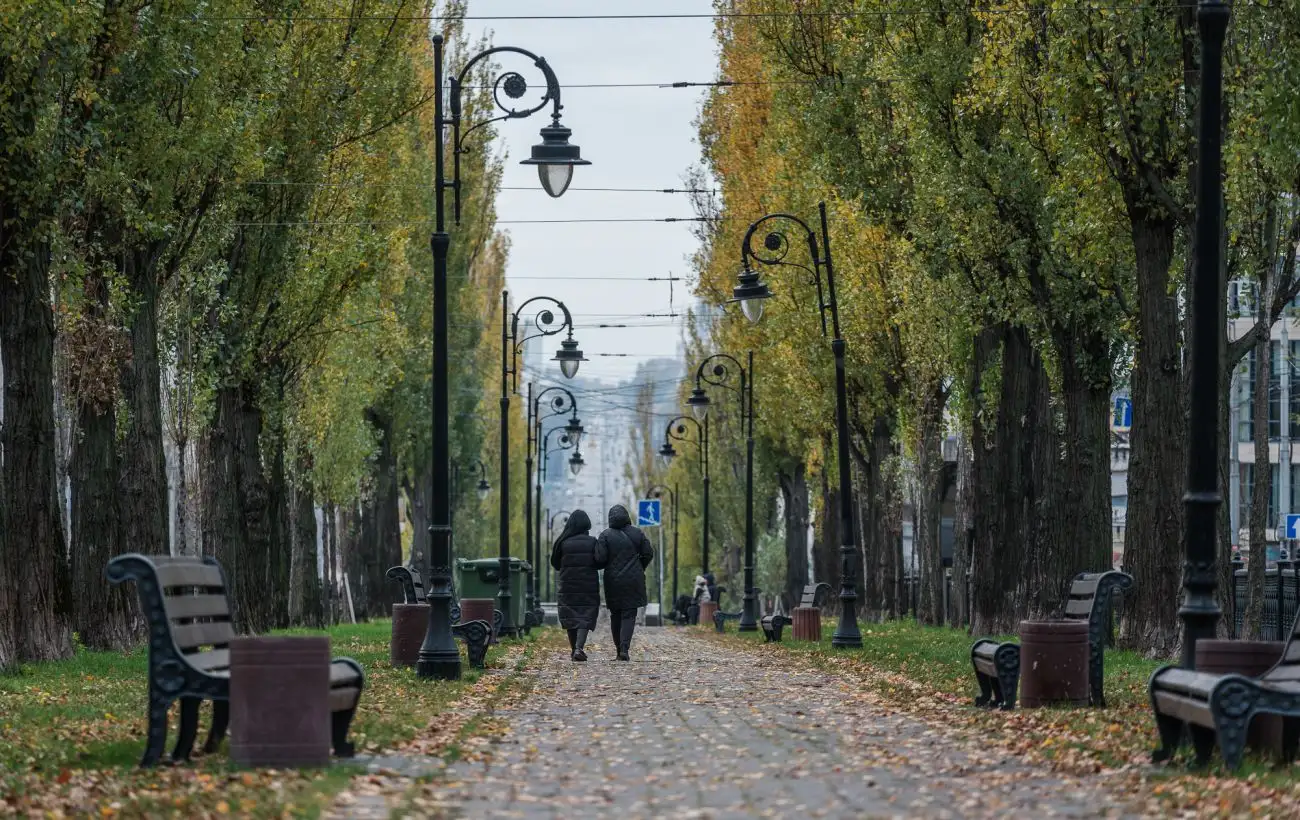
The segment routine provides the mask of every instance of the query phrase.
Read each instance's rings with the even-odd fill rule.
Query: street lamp
[[[480,501],[485,500],[492,489],[486,478],[486,469],[481,459],[474,459],[474,464],[480,472],[480,478],[475,490]],[[452,463],[452,489],[454,493],[459,485],[460,464]],[[449,539],[448,548],[449,562],[454,562],[454,554],[453,545]],[[449,522],[451,519],[451,510],[449,510]]]
[[[743,269],[733,290],[733,301],[739,302],[746,317],[753,323],[762,319],[764,302],[773,295],[757,271],[751,267],[751,260],[766,266],[790,266],[809,273],[817,289],[819,314],[824,337],[828,333],[826,314],[830,313],[832,338],[831,346],[835,362],[838,477],[839,481],[841,557],[840,620],[832,638],[834,648],[860,648],[862,644],[856,613],[857,594],[854,573],[856,547],[854,542],[853,499],[849,458],[849,431],[845,357],[846,345],[841,333],[825,205],[823,201],[819,206],[821,242],[819,246],[817,233],[799,217],[788,213],[770,213],[750,224],[741,244]],[[805,234],[812,267],[785,260],[791,245],[781,228],[781,222],[797,225]],[[763,238],[762,249],[755,248],[753,241],[759,229],[768,222],[777,223]],[[825,272],[825,292],[821,274]]]
[[[518,358],[524,345],[530,340],[559,334],[567,329],[568,335],[565,359],[558,351],[556,355],[567,378],[576,374],[578,362],[585,360],[573,338],[573,318],[564,303],[549,296],[537,296],[524,301],[514,312],[510,314],[508,291],[502,290],[502,322],[500,423],[501,487],[509,487],[509,416],[510,394],[517,392]],[[517,635],[521,625],[513,624],[510,608],[509,492],[502,492],[500,503],[499,544],[500,575],[498,597],[504,617],[500,633],[509,636]],[[532,328],[521,335],[520,319],[534,302],[552,306],[540,308],[530,321]],[[525,475],[526,505],[531,505],[531,494],[527,492],[527,475]],[[529,530],[530,508],[526,508],[525,533]]]
[[[524,521],[527,561],[533,566],[534,572],[527,591],[527,611],[538,614],[538,574],[543,554],[541,538],[542,484],[542,474],[540,470],[543,453],[538,452],[536,460],[538,468],[535,484],[536,500],[535,505],[533,491],[527,488],[527,476],[534,475],[534,451],[543,449],[541,431],[543,419],[569,412],[573,415],[564,429],[567,436],[576,443],[583,430],[576,416],[576,400],[571,391],[562,386],[550,386],[534,394],[535,383],[530,382],[528,387],[527,420],[526,431],[528,438],[528,445],[526,449],[526,499]]]
[[[701,383],[738,390],[741,403],[741,422],[746,431],[746,499],[744,589],[742,612],[738,627],[739,632],[758,631],[757,596],[754,587],[753,470],[754,448],[753,426],[754,422],[754,374],[753,351],[748,353],[748,366],[742,366],[738,360],[726,353],[712,354],[699,364],[696,374],[696,386],[687,401],[697,419],[706,420],[710,402]],[[732,385],[733,378],[739,382],[738,389]]]
[[[671,602],[675,608],[678,595],[678,513],[677,494],[675,488],[669,488],[659,485],[650,488],[649,494],[656,499],[660,498],[663,492],[668,492],[672,514],[673,542],[673,562],[672,569],[673,581]]]
[[[586,164],[577,147],[568,143],[569,131],[560,124],[561,90],[555,74],[543,58],[517,47],[501,46],[489,48],[469,59],[448,85],[449,117],[443,111],[444,38],[434,35],[434,95],[435,229],[431,236],[434,275],[432,361],[432,488],[430,504],[430,552],[427,570],[429,621],[415,668],[420,678],[459,679],[461,675],[460,655],[451,631],[451,477],[449,383],[448,367],[449,329],[448,261],[450,237],[446,229],[444,194],[452,188],[456,223],[460,221],[461,202],[460,157],[463,150],[461,93],[465,79],[476,65],[496,54],[515,54],[530,59],[545,77],[545,94],[533,107],[516,109],[505,105],[500,95],[515,101],[528,91],[526,79],[514,71],[501,74],[493,84],[495,104],[504,114],[470,126],[465,135],[496,120],[525,118],[552,104],[552,124],[542,130],[542,144],[535,147],[528,163],[538,165],[544,188],[552,195],[562,194],[576,164]],[[445,178],[444,128],[450,126],[452,135],[453,173],[451,181]],[[566,183],[563,188],[551,184],[557,177]],[[509,460],[504,449],[501,458],[503,467]],[[567,168],[551,170],[555,165]]]
[[[568,460],[571,473],[575,478],[580,472],[585,463],[580,452],[576,451]]]
[[[703,526],[702,549],[702,574],[709,573],[709,519],[710,509],[709,498],[710,478],[708,453],[709,449],[709,422],[706,414],[702,422],[690,416],[677,416],[668,422],[665,429],[665,439],[658,453],[666,466],[678,454],[672,442],[674,440],[686,442],[693,441],[698,444],[703,476]],[[695,426],[696,438],[692,439],[685,436],[688,430],[687,421]]]
[[[1189,306],[1191,334],[1189,380],[1190,405],[1188,435],[1187,489],[1184,498],[1186,521],[1184,532],[1183,602],[1178,613],[1185,627],[1181,661],[1183,668],[1195,669],[1196,641],[1215,637],[1220,611],[1216,601],[1216,512],[1223,499],[1218,484],[1218,406],[1221,384],[1222,287],[1220,266],[1222,250],[1222,148],[1221,141],[1223,44],[1230,11],[1222,0],[1200,0],[1197,12],[1201,51],[1198,119],[1196,229]]]

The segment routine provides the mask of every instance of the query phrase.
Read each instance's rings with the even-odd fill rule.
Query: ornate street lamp
[[[753,522],[754,396],[754,374],[753,351],[748,353],[748,367],[743,366],[734,357],[724,353],[714,354],[704,359],[697,368],[695,387],[687,401],[697,419],[707,420],[710,401],[701,383],[738,390],[741,403],[741,422],[746,431],[746,502],[744,589],[742,612],[737,631],[745,632],[758,631],[757,595],[754,586],[754,571],[755,551]],[[739,382],[738,388],[731,384],[733,379]]]
[[[1186,521],[1184,531],[1183,603],[1178,612],[1184,626],[1181,666],[1193,670],[1197,640],[1214,639],[1220,612],[1216,599],[1216,515],[1223,498],[1218,483],[1218,408],[1221,386],[1222,287],[1220,266],[1222,251],[1222,147],[1221,143],[1223,43],[1230,13],[1228,6],[1220,0],[1200,0],[1197,12],[1201,53],[1198,121],[1196,227],[1189,307],[1190,344],[1187,488],[1184,498]]]
[[[580,452],[576,451],[569,459],[568,462],[570,469],[572,475],[576,477],[580,472],[585,463]]]
[[[529,438],[526,450],[526,477],[534,475],[534,452],[538,450],[536,461],[538,468],[535,484],[535,504],[533,490],[526,491],[524,524],[527,560],[535,569],[528,589],[527,611],[539,616],[538,597],[538,575],[544,554],[541,536],[542,486],[543,474],[541,470],[543,444],[541,432],[543,419],[570,412],[571,418],[563,429],[570,440],[576,444],[584,430],[576,415],[577,403],[571,391],[561,386],[546,387],[534,396],[534,383],[530,382],[528,390],[529,400],[527,404],[528,420],[526,431]]]
[[[500,423],[501,487],[509,487],[509,414],[510,394],[517,392],[518,358],[525,344],[533,339],[556,335],[567,330],[568,338],[563,344],[569,345],[567,357],[561,361],[562,370],[568,378],[576,374],[578,362],[585,360],[574,339],[572,316],[564,303],[549,296],[539,296],[528,299],[510,314],[508,292],[502,290],[502,323]],[[515,637],[523,626],[512,622],[510,598],[509,492],[501,492],[500,505],[499,544],[500,576],[498,597],[504,617],[500,633]],[[520,319],[534,302],[553,306],[541,308],[531,320],[532,330],[521,333]],[[527,503],[524,531],[529,531],[528,522],[531,517],[531,494],[527,492],[528,475],[524,475]],[[561,360],[561,353],[557,352],[556,359]],[[556,316],[557,309],[563,318]]]
[[[571,132],[560,123],[561,89],[555,74],[543,58],[517,47],[502,46],[489,48],[469,59],[449,84],[450,117],[443,111],[444,38],[434,35],[434,93],[435,228],[430,240],[434,263],[432,365],[432,488],[430,504],[430,552],[426,569],[429,622],[415,669],[419,678],[460,679],[461,659],[451,631],[451,477],[449,383],[448,367],[449,329],[448,258],[451,238],[446,229],[444,194],[449,187],[453,191],[455,220],[459,225],[461,200],[460,159],[465,135],[493,121],[525,118],[552,105],[552,125],[542,129],[542,144],[534,148],[528,164],[538,165],[544,189],[555,197],[565,191],[575,165],[583,164],[578,147],[567,142]],[[545,77],[545,91],[537,105],[516,109],[502,100],[502,95],[511,100],[518,100],[528,92],[528,82],[517,72],[502,73],[493,84],[495,104],[504,114],[470,126],[462,136],[462,91],[465,79],[479,63],[497,54],[520,55],[532,61]],[[444,128],[450,126],[452,135],[453,173],[451,181],[445,178]],[[508,464],[507,451],[502,450],[502,465]],[[561,361],[562,369],[575,366]]]
[[[827,312],[831,316],[832,348],[836,371],[837,458],[839,476],[841,557],[840,620],[831,640],[834,648],[860,648],[862,641],[856,615],[857,594],[854,573],[854,563],[857,550],[854,541],[853,498],[849,458],[849,431],[845,357],[846,345],[841,334],[825,206],[825,202],[819,204],[821,242],[819,246],[817,233],[799,217],[788,213],[769,213],[749,225],[741,246],[743,269],[733,290],[733,301],[739,302],[746,317],[754,323],[762,319],[764,302],[773,295],[751,264],[794,267],[809,274],[816,287],[823,336],[827,335]],[[791,245],[781,229],[782,222],[798,226],[805,234],[812,267],[785,260]],[[764,236],[761,249],[755,247],[753,241],[760,228],[769,223],[775,224]],[[825,273],[825,292],[822,279],[823,269]]]
[[[709,422],[706,414],[702,422],[690,416],[677,416],[668,422],[665,429],[665,439],[658,453],[666,467],[678,453],[671,441],[695,442],[699,447],[703,478],[703,515],[702,560],[702,574],[709,573],[709,521],[710,511],[709,494],[710,482],[709,459]],[[687,437],[688,422],[695,427],[696,435],[694,439]]]
[[[649,495],[657,500],[664,492],[668,493],[671,507],[673,535],[672,594],[671,602],[675,608],[678,595],[678,513],[677,494],[675,488],[668,488],[661,485],[657,485],[650,488]]]

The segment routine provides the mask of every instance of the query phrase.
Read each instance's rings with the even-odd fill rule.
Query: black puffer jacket
[[[606,606],[612,610],[632,610],[648,604],[644,570],[653,560],[654,552],[648,539],[640,529],[631,525],[629,513],[621,504],[610,508],[608,519],[610,526],[599,537],[595,552],[596,567],[604,570],[604,586]]]
[[[595,629],[600,605],[600,584],[594,556],[597,540],[590,533],[591,523],[588,514],[581,510],[575,510],[569,517],[563,531],[554,545],[551,557],[551,566],[559,572],[557,609],[560,625],[566,629]]]

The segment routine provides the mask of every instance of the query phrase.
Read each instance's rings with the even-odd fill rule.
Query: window
[[[1239,441],[1250,442],[1253,437],[1254,391],[1256,372],[1256,351],[1252,347],[1246,358],[1244,375],[1241,382],[1239,433]],[[1269,383],[1269,438],[1274,441],[1281,436],[1281,374],[1283,365],[1280,342],[1273,341],[1270,348],[1271,372]],[[1291,398],[1291,404],[1295,411],[1300,411],[1300,403],[1295,396]],[[1300,347],[1295,347],[1296,343],[1291,342],[1291,354],[1300,353]],[[1290,429],[1292,434],[1300,433],[1300,423]],[[1299,383],[1293,387],[1300,387]]]

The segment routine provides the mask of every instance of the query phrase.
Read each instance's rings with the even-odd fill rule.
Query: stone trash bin
[[[237,637],[230,642],[230,759],[240,766],[280,768],[329,765],[331,748],[330,675],[330,641],[328,637],[304,636],[300,637]]]
[[[429,612],[429,604],[403,604],[393,604],[390,644],[390,661],[394,667],[410,667],[416,665],[419,651],[427,631]]]
[[[1197,671],[1219,674],[1239,674],[1251,677],[1258,677],[1267,671],[1279,661],[1285,646],[1284,641],[1204,640],[1198,640],[1196,644],[1195,665]],[[1266,753],[1280,760],[1282,749],[1282,730],[1283,720],[1280,716],[1263,714],[1253,718],[1248,731],[1247,748]]]
[[[817,607],[797,607],[793,609],[791,622],[793,638],[797,640],[817,642],[821,641],[821,610]]]
[[[491,630],[494,618],[494,613],[497,601],[491,598],[462,598],[460,602],[461,614],[461,622],[466,623],[470,621],[479,620],[485,621]],[[494,636],[489,643],[497,643]]]
[[[712,628],[713,622],[714,614],[718,609],[718,603],[715,601],[706,601],[699,604],[699,612],[698,623],[702,625],[708,625]]]
[[[1019,627],[1021,660],[1020,665],[1020,701],[1023,708],[1032,708],[1053,705],[1087,706],[1089,699],[1089,658],[1088,625],[1087,621],[1021,621]]]

